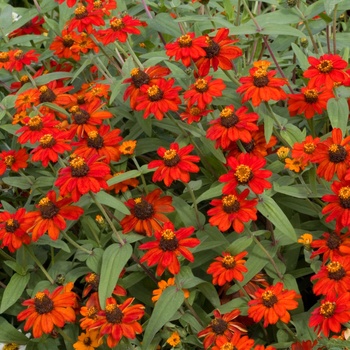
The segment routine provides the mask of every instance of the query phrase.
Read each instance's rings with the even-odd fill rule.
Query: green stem
[[[295,7],[298,12],[300,17],[302,21],[305,25],[305,27],[308,33],[314,49],[315,53],[318,54],[318,48],[315,40],[309,25],[308,21],[304,16],[304,15],[300,10],[298,7]]]
[[[55,329],[64,339],[73,344],[73,343],[77,342],[74,340],[65,333],[61,328],[57,327],[55,327]]]
[[[76,243],[73,239],[69,237],[69,235],[65,232],[62,233],[62,234],[65,239],[72,245],[76,248],[90,255],[94,254],[93,253],[92,251],[85,248]]]
[[[131,46],[129,42],[129,39],[128,41],[127,39],[126,44],[129,50],[129,52],[133,58],[135,62],[142,70],[144,69],[143,65],[135,53]]]
[[[237,11],[235,23],[235,26],[238,26],[240,23],[240,14],[241,0],[238,0],[237,7]]]
[[[193,191],[191,187],[188,183],[185,183],[185,185],[191,197],[193,204],[195,212],[197,224],[198,225],[198,229],[201,230],[203,229],[203,226],[200,221],[198,208],[196,198]]]
[[[135,165],[140,173],[140,175],[143,186],[145,193],[148,194],[147,184],[146,183],[145,178],[142,172],[142,170],[135,156],[133,156],[131,157]]]
[[[96,198],[94,194],[90,191],[90,195],[94,202],[102,213],[116,237],[119,242],[121,245],[121,246],[125,245],[125,243],[116,229],[112,221],[102,205],[99,202]]]
[[[332,26],[333,42],[333,52],[335,55],[337,50],[336,47],[336,40],[337,22],[337,12],[338,4],[336,4],[333,11],[333,22]]]
[[[282,326],[282,327],[291,337],[294,341],[299,341],[299,340],[296,335],[284,322],[280,321],[277,323]]]
[[[4,249],[0,249],[0,255],[6,259],[4,260],[16,261],[16,259],[15,259],[8,254],[4,251],[2,250]]]
[[[247,292],[244,288],[239,281],[235,280],[234,279],[234,283],[237,284],[237,285],[241,291],[245,296],[245,298],[246,296],[248,300],[251,300],[251,298]]]
[[[55,283],[54,281],[47,271],[41,263],[28,247],[25,245],[24,244],[24,248],[26,251],[34,261],[36,264],[40,269],[52,285]]]
[[[184,303],[185,304],[187,308],[190,312],[201,325],[203,327],[207,326],[203,323],[203,321],[202,320],[192,306],[193,305],[190,305],[188,301],[185,298]]]

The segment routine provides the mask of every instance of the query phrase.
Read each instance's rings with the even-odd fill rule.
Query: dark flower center
[[[53,147],[56,143],[56,141],[52,135],[51,134],[47,134],[42,137],[41,137],[39,141],[42,148],[44,149]]]
[[[254,149],[255,145],[255,141],[253,139],[248,143],[246,143],[241,141],[243,148],[245,149],[247,153],[251,153]]]
[[[102,148],[104,144],[104,140],[103,137],[100,136],[97,131],[92,131],[88,133],[88,137],[87,142],[88,147],[97,149],[101,149]]]
[[[320,307],[320,314],[326,318],[328,318],[332,316],[334,312],[336,305],[336,303],[334,302],[327,301],[323,303],[322,304]]]
[[[87,175],[89,171],[89,167],[88,166],[85,162],[83,158],[79,157],[77,157],[70,161],[71,171],[71,173],[73,177],[83,177]]]
[[[198,79],[194,84],[194,86],[197,92],[203,93],[207,91],[209,88],[207,81],[204,79]]]
[[[85,337],[83,343],[85,344],[83,345],[90,346],[92,343],[92,341],[90,337]]]
[[[341,280],[346,274],[346,272],[343,267],[340,263],[336,261],[331,261],[327,266],[328,276],[330,279],[337,280]]]
[[[49,88],[47,86],[43,86],[39,88],[40,94],[40,95],[39,99],[40,103],[47,102],[51,102],[55,101],[56,97],[55,93]]]
[[[223,267],[227,269],[230,269],[236,266],[236,262],[234,256],[228,255],[227,255],[223,258],[222,263]]]
[[[192,45],[192,39],[189,34],[181,36],[178,40],[179,45],[181,48],[186,47],[191,47]]]
[[[346,159],[347,155],[347,151],[346,150],[342,145],[337,144],[333,144],[329,147],[328,152],[329,156],[329,160],[334,163],[338,163],[342,162]]]
[[[7,345],[6,343],[2,349],[5,350],[19,350],[19,346],[15,343],[8,343]]]
[[[7,220],[5,225],[5,229],[7,232],[14,233],[20,226],[19,222],[15,219],[11,219],[13,218]]]
[[[8,53],[6,52],[0,52],[0,62],[4,63],[8,62],[10,58]]]
[[[349,186],[345,186],[340,189],[338,193],[339,200],[341,207],[343,207],[345,209],[350,209],[350,188]]]
[[[4,159],[4,163],[5,163],[7,167],[11,167],[15,161],[15,157],[12,155],[7,155],[9,156],[5,156]]]
[[[54,309],[54,305],[52,300],[44,293],[42,292],[37,292],[34,298],[34,305],[37,312],[37,313],[42,314],[48,313],[52,311]]]
[[[74,44],[74,41],[70,35],[65,35],[63,38],[63,44],[64,46],[69,48],[70,47]]]
[[[316,67],[320,72],[325,73],[327,73],[331,71],[333,68],[333,64],[331,60],[324,60]]]
[[[99,290],[98,289],[100,278],[100,276],[94,273],[91,273],[91,274],[87,280],[86,280],[88,285],[90,285],[92,290],[95,291]]]
[[[172,149],[170,149],[166,151],[163,156],[164,163],[167,167],[171,167],[175,166],[179,163],[180,159],[179,155],[177,154],[176,150]]]
[[[215,318],[211,323],[212,329],[214,333],[218,334],[222,334],[226,331],[227,327],[227,322],[220,318]]]
[[[122,19],[116,19],[110,22],[110,24],[111,28],[115,31],[117,31],[123,29],[125,26],[124,21],[123,23]]]
[[[275,294],[271,291],[265,291],[262,295],[262,302],[265,307],[269,308],[273,307],[273,306],[278,300]]]
[[[165,229],[167,230],[162,231],[161,237],[159,245],[160,247],[163,251],[173,251],[177,249],[178,247],[178,240],[174,232],[170,229]]]
[[[303,149],[306,154],[312,154],[315,150],[316,147],[314,143],[305,143]]]
[[[336,234],[332,234],[332,232],[327,240],[326,245],[327,245],[329,249],[333,250],[338,248],[339,247],[341,243],[341,239]]]
[[[205,50],[206,54],[206,58],[212,58],[218,56],[218,55],[220,51],[220,46],[214,41],[210,39],[207,39],[207,43],[210,45],[207,47],[202,48]]]
[[[259,88],[267,86],[269,82],[269,79],[267,75],[266,69],[262,68],[259,68],[254,72],[253,77],[253,85]]]
[[[131,78],[136,88],[140,88],[142,85],[147,84],[149,83],[150,79],[149,75],[138,68],[135,68],[131,70]]]
[[[122,322],[123,314],[121,310],[114,304],[110,304],[106,306],[106,318],[108,322],[108,323],[119,324]]]
[[[151,218],[154,213],[154,210],[153,205],[143,199],[139,198],[137,198],[133,201],[135,201],[134,214],[137,219],[141,220],[145,220]]]
[[[153,102],[161,100],[163,97],[163,92],[157,85],[153,85],[147,89],[147,92],[149,100]]]
[[[50,219],[57,215],[59,211],[59,208],[53,203],[52,203],[48,197],[43,197],[39,202],[39,210],[41,214],[41,216],[45,219]]]
[[[75,106],[71,108],[72,115],[76,124],[81,125],[86,124],[90,117],[90,114],[86,111],[82,109],[79,108],[79,106]]]
[[[28,123],[29,129],[32,131],[39,131],[43,128],[43,124],[42,119],[40,116],[36,116],[32,118],[31,118]]]
[[[312,104],[312,103],[316,103],[318,100],[318,93],[316,89],[309,89],[304,92],[304,96],[305,102]]]
[[[236,170],[234,174],[235,177],[239,184],[244,185],[242,184],[247,184],[253,177],[253,173],[251,168],[249,166],[241,164],[242,165],[237,166]]]
[[[228,213],[229,214],[236,212],[240,209],[240,204],[236,196],[232,195],[226,195],[222,200],[223,208],[224,212]]]
[[[231,108],[226,107],[226,108],[223,109],[220,114],[220,119],[221,125],[225,127],[226,128],[230,128],[234,126],[239,122],[239,118],[236,116]]]
[[[84,18],[88,16],[88,12],[85,6],[81,5],[79,5],[75,10],[74,12],[75,14],[76,19],[80,19],[79,20]]]

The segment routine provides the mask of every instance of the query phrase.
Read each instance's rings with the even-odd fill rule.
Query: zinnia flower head
[[[169,278],[166,282],[165,280],[161,280],[157,283],[159,288],[152,291],[153,296],[152,297],[152,302],[156,302],[158,300],[165,289],[170,286],[175,285],[175,278],[173,277],[171,278]],[[190,294],[188,290],[186,289],[182,289],[184,293],[184,297],[187,298],[188,298]]]
[[[76,350],[93,350],[98,347],[103,343],[102,337],[98,329],[93,329],[95,330],[86,330],[86,333],[82,332],[78,337],[78,341],[73,344],[73,348]]]

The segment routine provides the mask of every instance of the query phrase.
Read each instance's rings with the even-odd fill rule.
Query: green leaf
[[[142,349],[148,350],[151,342],[155,335],[174,315],[183,303],[184,299],[184,295],[183,291],[175,286],[170,286],[165,289],[162,293],[159,299],[156,303],[153,311],[150,318],[143,338],[142,345]]]
[[[302,70],[306,70],[310,65],[307,59],[307,57],[302,51],[295,43],[291,43],[292,48],[297,58],[299,65],[300,66]]]
[[[61,249],[66,252],[69,253],[71,252],[68,245],[63,241],[59,239],[57,240],[52,240],[49,236],[45,235],[44,235],[40,237],[40,239],[35,243],[38,245],[46,245],[51,246],[55,248]]]
[[[115,184],[119,183],[128,179],[135,178],[139,176],[140,176],[140,172],[136,170],[131,170],[113,177],[107,181],[108,186],[111,186]]]
[[[282,130],[280,131],[282,138],[284,138],[288,143],[291,148],[296,142],[300,143],[301,142],[305,139],[306,134],[299,129],[299,128],[292,124],[286,124]]]
[[[301,31],[294,28],[290,26],[281,24],[271,24],[264,26],[260,32],[259,31],[260,34],[269,35],[285,35],[290,36],[305,37],[305,34]]]
[[[122,214],[129,215],[130,213],[129,209],[117,198],[103,191],[101,191],[96,194],[96,200],[101,204],[106,205],[115,209],[122,213]]]
[[[214,308],[218,308],[220,305],[221,304],[220,301],[218,294],[215,288],[212,283],[210,283],[206,282],[199,285],[197,287],[199,290],[207,299],[213,306]]]
[[[175,21],[174,21],[170,15],[170,13],[158,13],[153,19],[148,22],[148,26],[149,28],[162,33],[163,34],[169,34],[176,38],[181,36],[181,33],[179,27]]]
[[[257,207],[258,211],[267,219],[273,223],[273,224],[293,241],[295,242],[297,241],[297,237],[294,229],[287,217],[274,200],[270,197],[264,194],[263,193],[260,197]]]
[[[347,101],[347,99],[343,98],[339,98],[337,99],[333,98],[329,100],[328,101],[327,106],[327,110],[330,121],[333,128],[340,128],[342,131],[343,135],[345,135],[347,126],[349,111],[349,107]]]
[[[1,302],[0,313],[2,313],[18,301],[28,283],[30,278],[30,274],[22,275],[15,273],[11,278],[5,289]]]
[[[26,189],[28,189],[32,187],[34,181],[34,177],[33,176],[29,176],[27,177],[6,177],[2,178],[3,182],[10,186],[11,186],[25,190]]]
[[[20,332],[15,328],[6,320],[4,318],[0,317],[0,342],[3,343],[10,343],[14,342],[20,345],[28,344],[29,340],[24,334]]]
[[[215,186],[214,186],[200,195],[197,199],[197,204],[201,202],[202,201],[211,199],[216,198],[222,195],[222,189],[224,185],[225,184],[220,184]]]
[[[86,265],[95,273],[99,273],[100,269],[101,269],[103,254],[104,253],[103,249],[99,248],[95,248],[93,251],[93,254],[88,257],[86,261]]]
[[[344,0],[327,0],[326,2],[325,0],[324,6],[325,10],[328,15],[331,15],[336,5],[340,3],[344,2]]]
[[[67,72],[53,72],[55,73],[50,73],[42,75],[34,79],[37,85],[43,85],[47,84],[52,81],[54,81],[60,79],[69,78],[73,77],[73,73]]]
[[[98,291],[100,303],[103,309],[107,298],[111,296],[113,290],[118,282],[119,276],[122,270],[131,256],[132,252],[132,246],[127,243],[122,246],[118,244],[113,244],[108,247],[105,251],[102,258],[102,262],[99,287]]]

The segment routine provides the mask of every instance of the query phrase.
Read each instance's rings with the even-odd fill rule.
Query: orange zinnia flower
[[[121,154],[119,150],[119,142],[122,141],[122,137],[120,135],[120,129],[115,128],[111,131],[109,125],[102,125],[98,130],[94,130],[87,133],[87,137],[81,139],[80,141],[72,143],[72,146],[79,146],[74,151],[75,154],[87,159],[97,154],[98,159],[108,164],[112,161],[118,162]]]
[[[327,297],[321,301],[321,305],[312,311],[311,316],[309,322],[309,326],[314,328],[319,336],[322,332],[326,338],[328,337],[331,331],[335,333],[340,333],[341,329],[342,329],[341,324],[344,324],[350,321],[350,309],[349,311],[350,293],[344,293],[337,297]]]
[[[249,200],[245,200],[249,193],[249,189],[245,189],[241,194],[237,194],[236,192],[226,195],[221,199],[213,199],[210,203],[214,208],[209,209],[207,213],[210,217],[209,222],[212,226],[217,226],[221,232],[225,232],[232,227],[238,234],[244,231],[244,222],[253,221],[257,220],[257,211],[256,207],[257,203],[257,199]]]
[[[73,348],[76,350],[93,350],[98,347],[103,343],[102,337],[100,334],[99,330],[87,330],[86,333],[81,333],[78,337],[78,341],[73,344]]]
[[[157,152],[159,156],[163,158],[162,160],[153,160],[148,164],[148,168],[151,169],[157,167],[152,177],[152,181],[164,181],[165,185],[169,187],[173,181],[177,180],[181,180],[182,182],[187,183],[190,181],[190,173],[196,173],[200,171],[199,167],[192,162],[199,162],[201,157],[194,155],[188,155],[194,149],[194,145],[188,145],[184,147],[180,148],[178,143],[171,143],[170,147],[171,148],[167,150],[163,147],[158,148]]]
[[[130,73],[131,77],[124,80],[123,83],[130,83],[130,84],[125,91],[123,97],[124,101],[130,97],[130,106],[133,110],[136,108],[138,97],[142,94],[140,88],[145,84],[151,86],[155,84],[158,79],[167,75],[170,74],[170,69],[164,67],[158,66],[154,66],[147,68],[143,71],[138,68],[133,68]]]
[[[56,200],[56,193],[52,190],[47,193],[46,197],[42,198],[36,206],[38,210],[36,211],[27,213],[26,217],[31,223],[29,232],[32,232],[32,239],[35,243],[41,236],[47,232],[50,238],[54,240],[57,240],[61,231],[67,227],[66,220],[76,220],[85,212],[81,207],[70,205],[72,201],[71,199],[67,198]]]
[[[17,151],[16,150],[2,151],[0,154],[0,175],[3,175],[6,171],[7,170],[11,170],[17,172],[21,169],[25,169],[28,165],[27,163],[29,156],[26,149],[21,149]]]
[[[144,111],[143,116],[145,119],[151,114],[155,115],[156,119],[161,120],[163,119],[165,113],[169,111],[177,111],[181,102],[179,95],[179,91],[183,88],[176,86],[178,87],[172,87],[176,79],[172,78],[167,80],[162,78],[155,80],[153,85],[144,84],[140,89],[143,94],[139,95],[137,99],[137,103],[134,110],[140,111]]]
[[[259,117],[255,112],[247,113],[249,108],[243,106],[234,112],[235,109],[233,105],[229,105],[222,110],[219,118],[209,122],[212,125],[207,129],[206,137],[216,141],[215,146],[216,148],[220,147],[223,149],[227,149],[231,143],[239,140],[246,143],[251,142],[252,138],[251,132],[258,130],[257,121]]]
[[[131,305],[135,298],[127,298],[122,304],[118,304],[114,298],[111,297],[106,300],[106,308],[98,313],[99,319],[89,327],[92,329],[99,329],[101,335],[108,335],[107,342],[108,347],[113,348],[119,343],[123,336],[129,339],[133,339],[136,338],[136,334],[140,334],[143,330],[141,325],[137,322],[143,317],[145,307],[141,304]]]
[[[235,333],[234,333],[231,339],[227,339],[226,337],[220,337],[216,339],[215,346],[212,347],[211,350],[251,350],[254,344],[254,340],[249,338],[248,336],[241,336],[241,334],[237,332]]]
[[[217,257],[213,263],[212,262],[207,270],[207,274],[212,274],[213,278],[212,284],[222,286],[226,283],[235,280],[239,281],[243,281],[243,273],[247,272],[248,270],[244,265],[246,261],[241,258],[245,257],[247,254],[246,250],[234,256],[227,252],[223,252],[222,255],[224,257]]]
[[[171,57],[175,56],[175,60],[177,61],[181,60],[183,64],[188,68],[191,64],[191,60],[196,61],[198,58],[206,56],[206,52],[203,48],[208,46],[208,44],[205,37],[202,36],[194,39],[195,34],[191,32],[183,35],[179,38],[173,43],[169,43],[165,45],[166,53],[167,56]]]
[[[298,302],[294,300],[301,297],[293,290],[284,289],[283,283],[279,282],[274,286],[270,286],[265,289],[260,288],[255,294],[255,299],[248,302],[249,307],[248,312],[248,316],[252,318],[256,323],[264,319],[263,327],[266,327],[270,324],[275,324],[279,320],[285,323],[289,323],[290,319],[290,315],[288,311],[298,308]]]
[[[8,70],[11,63],[11,58],[9,52],[1,51],[0,52],[0,69],[4,69]]]
[[[54,51],[53,54],[60,58],[68,59],[71,58],[75,60],[75,61],[79,61],[80,59],[80,54],[79,52],[75,52],[71,50],[72,46],[76,43],[78,36],[74,31],[68,31],[68,29],[63,29],[61,33],[61,36],[56,36],[53,40],[53,41],[50,45],[49,49],[53,51]]]
[[[220,176],[219,179],[220,182],[229,182],[223,187],[222,192],[225,194],[229,194],[236,190],[238,185],[248,186],[256,194],[261,194],[264,190],[272,187],[271,183],[265,179],[272,175],[272,171],[260,169],[266,165],[266,160],[243,152],[238,158],[231,157],[227,159],[227,164],[230,169],[228,173]]]
[[[52,81],[47,84],[40,87],[39,90],[40,95],[39,96],[39,102],[41,103],[48,102],[56,104],[60,106],[66,106],[70,104],[76,103],[76,98],[72,95],[65,93],[75,88],[72,86],[62,87],[58,87],[57,81]]]
[[[287,95],[281,87],[287,84],[286,79],[280,78],[275,78],[276,70],[266,71],[271,63],[267,61],[258,61],[254,63],[254,67],[249,70],[250,76],[240,78],[239,80],[242,84],[236,91],[241,94],[243,94],[242,102],[244,103],[251,100],[254,107],[260,105],[264,101],[275,100],[277,101],[286,99]]]
[[[302,157],[305,162],[309,162],[312,158],[320,141],[320,138],[314,138],[310,135],[308,135],[303,142],[299,143],[294,143],[292,150],[292,157],[295,158],[300,158]]]
[[[7,247],[11,253],[15,252],[18,249],[24,244],[29,244],[31,241],[30,237],[27,232],[30,226],[30,224],[25,216],[26,212],[25,208],[19,208],[15,213],[11,213],[6,211],[0,213],[0,241],[2,239],[1,248]]]
[[[34,298],[26,300],[21,304],[28,307],[27,309],[19,313],[17,317],[18,321],[26,321],[23,329],[26,331],[33,327],[32,333],[34,338],[40,338],[43,334],[48,334],[52,332],[55,326],[62,328],[66,322],[74,322],[77,317],[73,308],[76,302],[77,297],[75,293],[70,291],[73,287],[73,283],[71,282],[65,286],[58,286],[51,294],[46,288],[44,291],[40,291],[36,293]]]
[[[162,213],[170,213],[176,209],[171,205],[172,201],[172,196],[166,196],[160,197],[162,191],[160,189],[156,189],[144,197],[140,197],[133,199],[129,199],[125,204],[129,209],[131,213],[122,219],[121,224],[124,234],[133,231],[143,235],[152,236],[153,231],[158,231],[162,229],[161,223],[162,224],[170,220]]]
[[[128,187],[133,187],[133,188],[137,187],[139,183],[138,179],[134,178],[129,178],[131,179],[127,179],[109,186],[108,189],[108,191],[113,191],[117,194],[121,192],[125,192],[130,188]],[[108,174],[105,179],[107,182],[112,178],[116,177],[126,172],[122,171],[118,171],[120,172],[117,172],[112,175]]]
[[[239,40],[234,40],[228,39],[229,29],[225,28],[220,28],[216,34],[214,38],[207,36],[205,38],[208,46],[204,47],[203,48],[207,55],[201,57],[196,61],[196,65],[199,70],[199,76],[206,76],[209,72],[211,66],[215,72],[219,67],[223,70],[232,70],[233,68],[232,60],[242,55],[242,51],[239,47],[231,45]]]
[[[162,280],[157,283],[159,288],[152,291],[152,302],[154,302],[158,301],[160,297],[163,292],[167,287],[175,285],[175,278],[169,278],[167,281],[163,280]],[[182,289],[184,293],[184,297],[187,298],[188,298],[190,294],[188,290],[186,289]]]
[[[105,180],[105,176],[110,173],[110,169],[107,164],[97,161],[98,156],[94,156],[86,160],[82,157],[76,156],[70,161],[70,165],[67,167],[59,170],[58,178],[54,184],[60,189],[60,195],[63,196],[70,195],[75,203],[80,199],[80,197],[90,191],[94,193],[99,192],[101,188],[105,189],[109,188]]]
[[[342,294],[350,291],[350,259],[349,255],[344,257],[338,257],[330,261],[325,265],[322,266],[319,272],[311,277],[311,281],[314,280],[318,280],[313,286],[313,291],[315,295],[323,295],[333,297],[339,296]]]
[[[348,78],[348,74],[344,70],[348,64],[341,56],[332,54],[325,54],[318,59],[314,57],[308,57],[308,60],[311,66],[303,73],[303,77],[310,78],[310,80],[308,84],[311,88],[315,87],[320,89],[324,85],[328,90],[332,90],[335,84],[341,84]]]
[[[177,257],[181,255],[186,259],[193,263],[194,257],[187,247],[193,248],[200,244],[200,240],[196,238],[190,238],[188,237],[194,233],[194,227],[182,228],[174,232],[174,225],[170,222],[165,222],[161,230],[157,230],[154,234],[156,241],[147,242],[139,246],[139,249],[144,250],[149,250],[140,260],[140,262],[147,262],[148,266],[153,266],[157,264],[156,275],[161,276],[166,269],[174,275],[180,273],[180,264]]]
[[[240,336],[243,331],[243,333],[247,332],[246,327],[241,323],[233,320],[240,315],[240,310],[237,309],[223,315],[217,310],[213,311],[214,318],[208,326],[197,334],[198,338],[204,337],[203,344],[204,349],[207,349],[215,343],[221,339],[224,340],[231,340],[233,336],[236,332]]]
[[[143,26],[143,24],[140,20],[132,18],[131,16],[127,14],[121,18],[113,17],[110,21],[110,28],[105,29],[97,31],[97,39],[105,45],[115,42],[117,40],[120,42],[125,43],[127,39],[129,34],[139,34],[141,33],[137,26]]]
[[[17,113],[22,111],[26,111],[26,110],[31,108],[36,105],[39,104],[39,99],[40,93],[37,88],[32,88],[23,92],[18,95],[15,102],[15,106],[17,109]]]
[[[329,99],[334,97],[334,93],[330,90],[315,88],[305,87],[301,89],[301,93],[288,95],[288,109],[291,116],[297,115],[304,114],[306,119],[312,118],[316,114],[314,113],[321,114],[327,109],[327,103]]]
[[[188,100],[188,105],[191,106],[197,103],[200,109],[205,109],[207,105],[211,103],[214,97],[218,97],[222,96],[222,92],[226,87],[222,79],[218,79],[212,80],[213,78],[211,75],[206,77],[197,79],[195,83],[191,85],[189,90],[184,93],[184,98]]]
[[[317,169],[317,175],[323,178],[327,181],[331,180],[336,173],[339,180],[343,179],[348,168],[350,163],[350,135],[343,139],[341,129],[335,127],[332,131],[332,136],[328,138],[324,141],[319,143],[313,156],[311,159],[312,162],[319,163]]]
[[[17,50],[12,50],[9,52],[10,56],[10,62],[8,68],[9,72],[10,71],[16,70],[18,72],[22,70],[26,65],[30,65],[33,62],[38,62],[38,58],[40,55],[33,50],[30,50],[26,53],[19,49],[15,49]]]
[[[180,114],[181,120],[185,121],[189,124],[191,124],[194,122],[198,122],[205,116],[209,114],[213,110],[201,109],[196,106],[187,106],[186,111]]]

